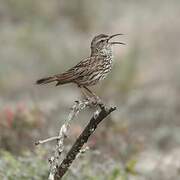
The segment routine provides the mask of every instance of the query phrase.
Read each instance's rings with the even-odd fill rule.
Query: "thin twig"
[[[112,112],[117,108],[112,107],[108,109],[104,107],[101,107],[101,110],[97,115],[97,111],[94,115],[91,119],[88,124],[80,135],[77,139],[76,141],[70,150],[67,154],[66,158],[63,160],[61,164],[57,167],[57,171],[56,171],[54,179],[56,180],[60,180],[64,175],[67,171],[70,166],[78,154],[79,154],[82,147],[87,141],[90,136],[95,130],[100,122],[104,119]]]
[[[59,138],[57,142],[56,147],[54,151],[54,155],[52,156],[51,157],[49,161],[50,167],[50,169],[49,180],[54,180],[55,173],[57,172],[57,167],[59,166],[60,160],[61,155],[64,150],[64,140],[67,136],[67,132],[70,126],[71,121],[76,117],[79,112],[85,108],[90,105],[90,101],[86,100],[82,100],[84,101],[75,101],[75,103],[71,109],[71,111],[67,119],[63,125],[62,125],[58,136]]]
[[[35,145],[43,144],[54,140],[57,140],[57,142],[56,146],[54,150],[54,154],[49,158],[50,172],[49,176],[49,180],[54,180],[54,176],[57,170],[57,168],[60,163],[60,159],[61,155],[64,150],[64,140],[67,136],[68,133],[67,133],[70,126],[71,121],[76,117],[79,112],[85,108],[92,105],[92,102],[88,100],[85,100],[81,101],[75,101],[75,103],[72,107],[67,119],[66,119],[64,124],[61,127],[59,131],[58,136],[48,138],[44,140],[40,140],[35,143]]]
[[[43,140],[38,140],[40,141],[35,142],[35,145],[43,144],[51,141],[58,140],[59,138],[59,136],[53,136],[55,137],[51,137]]]
[[[116,109],[111,107],[112,108],[107,109],[101,104],[99,104],[100,110],[101,108],[100,113],[97,109],[94,113],[93,116],[84,130],[74,144],[71,149],[68,153],[65,159],[61,162],[61,155],[64,150],[64,140],[67,136],[71,121],[76,117],[78,113],[87,107],[91,106],[96,106],[98,105],[93,103],[93,100],[89,99],[81,101],[75,101],[75,103],[72,107],[67,119],[66,119],[64,124],[61,127],[59,131],[58,136],[51,137],[44,140],[40,140],[35,143],[37,145],[46,143],[57,139],[57,143],[53,154],[49,159],[50,171],[48,180],[60,180],[61,178],[66,172],[72,163],[73,161],[80,153],[85,152],[85,150],[81,150],[82,146],[86,143],[90,135],[94,132],[97,127],[98,124],[107,116]]]

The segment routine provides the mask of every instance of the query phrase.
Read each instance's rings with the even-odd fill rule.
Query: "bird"
[[[104,34],[100,34],[94,37],[91,42],[91,52],[90,56],[86,58],[81,60],[78,64],[73,67],[62,73],[40,79],[36,81],[36,84],[40,84],[42,85],[54,82],[56,82],[56,86],[57,86],[69,83],[75,83],[81,90],[85,97],[89,98],[89,96],[93,97],[98,101],[101,99],[94,93],[89,89],[89,86],[92,86],[98,84],[101,80],[105,79],[111,70],[113,65],[113,46],[117,44],[124,45],[125,45],[125,43],[116,41],[109,41],[113,38],[117,36],[124,35],[120,33],[117,34],[109,35]]]

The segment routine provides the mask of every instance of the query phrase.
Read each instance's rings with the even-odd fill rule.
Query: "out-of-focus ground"
[[[61,124],[65,120],[74,101],[82,97],[75,85],[68,85],[57,87],[52,85],[44,86],[36,86],[34,81],[44,76],[62,72],[75,64],[90,54],[90,40],[99,33],[124,33],[124,36],[117,38],[126,43],[126,46],[118,46],[114,47],[115,65],[112,72],[106,80],[92,89],[108,104],[117,106],[117,111],[99,126],[98,130],[89,141],[90,150],[77,160],[74,163],[67,175],[66,179],[104,179],[117,180],[121,179],[140,180],[175,180],[180,179],[180,51],[180,0],[127,1],[119,0],[110,1],[106,0],[94,1],[75,0],[71,1],[45,0],[41,1],[33,0],[0,0],[0,145],[1,149],[0,164],[0,179],[47,179],[48,174],[47,157],[51,152],[54,144],[44,145],[39,148],[34,147],[35,140],[46,137],[56,135]],[[70,134],[66,143],[68,149],[89,119],[92,111],[87,109],[75,119],[70,131]]]

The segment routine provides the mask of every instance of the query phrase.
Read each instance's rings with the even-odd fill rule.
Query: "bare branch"
[[[75,101],[75,103],[71,109],[71,111],[67,119],[63,125],[62,125],[60,130],[59,133],[55,150],[54,151],[54,155],[49,159],[50,169],[49,180],[54,180],[54,176],[57,171],[57,167],[59,166],[60,160],[61,155],[64,150],[64,140],[67,136],[67,132],[70,126],[70,122],[76,117],[79,112],[88,106],[90,106],[91,105],[89,100],[84,100],[82,101]]]
[[[55,137],[51,137],[44,140],[40,140],[36,142],[35,141],[35,145],[43,144],[51,141],[58,140],[59,138],[59,136],[53,136]]]
[[[113,107],[112,107],[108,109],[104,107],[101,107],[101,110],[98,114],[96,111],[86,127],[85,128],[76,141],[68,153],[66,157],[62,162],[57,168],[54,179],[56,180],[60,180],[66,172],[72,163],[73,161],[80,152],[80,151],[82,147],[87,141],[90,136],[95,130],[100,122],[104,119],[112,112],[117,108]]]
[[[112,112],[117,108],[112,108],[112,107],[108,109],[103,106],[102,104],[94,104],[94,101],[91,99],[85,99],[87,100],[80,101],[76,101],[74,105],[72,107],[68,117],[65,121],[65,122],[61,127],[59,131],[58,136],[51,137],[44,140],[40,140],[35,143],[37,145],[46,143],[57,139],[57,143],[53,154],[49,159],[50,171],[48,180],[59,180],[66,172],[72,163],[75,158],[81,153],[85,152],[88,148],[82,149],[81,150],[82,147],[87,141],[90,136],[95,130],[100,122]],[[64,150],[64,140],[67,136],[71,121],[76,117],[78,113],[87,107],[92,106],[96,106],[98,105],[100,108],[100,110],[96,110],[93,115],[93,116],[84,130],[74,144],[71,149],[68,153],[65,159],[61,162],[61,157],[62,153]]]

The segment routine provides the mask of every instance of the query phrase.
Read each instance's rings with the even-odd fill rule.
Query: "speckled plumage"
[[[114,37],[123,34],[117,34],[110,36],[104,34],[100,34],[100,35],[94,37],[91,43],[91,56],[81,61],[76,65],[65,72],[64,73],[45,78],[43,78],[37,81],[37,84],[45,84],[56,81],[56,85],[59,85],[69,83],[76,83],[79,87],[83,87],[90,86],[97,84],[100,80],[104,79],[111,70],[112,68],[113,59],[113,55],[112,48],[113,44],[123,44],[125,43],[117,42],[110,42],[109,40]]]

